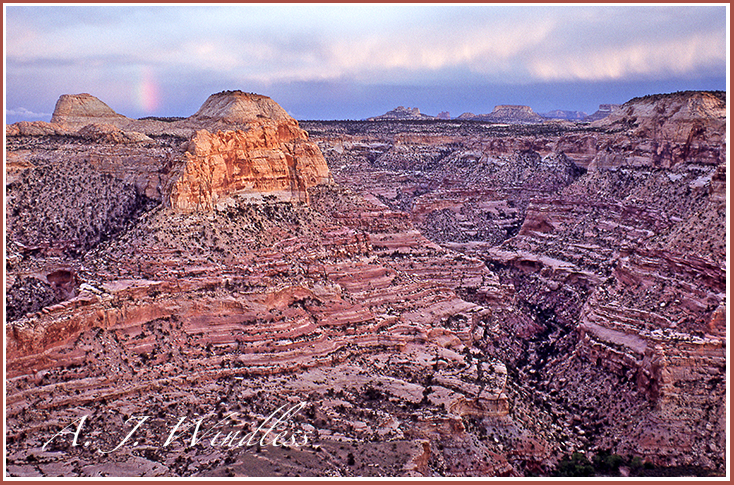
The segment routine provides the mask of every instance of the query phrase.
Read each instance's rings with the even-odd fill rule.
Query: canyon
[[[271,98],[238,91],[215,93],[189,118],[133,120],[118,114],[89,94],[61,96],[50,123],[22,122],[6,127],[6,415],[8,476],[543,476],[555,475],[574,453],[595,459],[615,453],[626,461],[610,474],[724,475],[726,451],[726,104],[722,92],[684,92],[633,99],[591,124],[550,121],[514,124],[475,120],[295,121]],[[223,423],[252,432],[279,408],[302,405],[302,410],[277,430],[308,437],[296,446],[218,446],[211,437],[195,445],[189,428],[182,439],[164,445],[177,421]],[[147,417],[132,441],[120,443],[141,416]]]

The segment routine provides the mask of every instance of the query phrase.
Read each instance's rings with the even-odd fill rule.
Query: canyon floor
[[[128,120],[83,95],[60,102],[51,124],[17,124],[6,129],[6,476],[337,476],[722,476],[726,474],[726,109],[721,93],[678,93],[630,100],[612,117],[591,123],[496,124],[477,121],[294,121],[267,98],[227,91],[211,97],[194,117],[171,120]]]

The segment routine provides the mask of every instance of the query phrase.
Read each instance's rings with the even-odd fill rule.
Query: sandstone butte
[[[6,127],[8,224],[7,265],[7,474],[14,476],[226,476],[251,475],[392,476],[500,476],[551,475],[574,450],[603,458],[608,450],[627,461],[606,473],[724,474],[726,449],[725,103],[718,93],[680,93],[633,99],[593,126],[556,125],[556,134],[442,122],[427,125],[309,123],[310,137],[270,98],[234,91],[212,95],[195,115],[181,120],[130,120],[85,94],[59,101],[52,123],[21,123]],[[250,424],[289,402],[308,403],[297,424],[313,441],[300,449],[265,446],[264,451],[187,446],[181,438],[168,450],[159,443],[180,417],[212,419],[237,411]],[[86,449],[59,438],[46,450],[45,441],[82,415],[91,416]],[[95,449],[113,449],[127,418],[152,415],[138,436],[140,445],[127,444],[117,453],[101,455]]]
[[[133,120],[118,114],[97,98],[88,94],[62,95],[57,103],[50,123],[36,122],[32,124],[22,123],[7,128],[6,133],[31,134],[65,134],[72,133],[91,141],[103,140],[118,143],[142,143],[152,141],[144,132],[154,136],[169,134],[190,137],[184,155],[174,162],[174,176],[159,182],[165,185],[168,193],[164,202],[181,211],[210,210],[218,203],[226,203],[229,195],[236,193],[242,197],[271,195],[283,200],[307,201],[307,188],[330,181],[329,170],[319,150],[299,127],[297,122],[271,99],[265,96],[237,91],[228,91],[211,95],[195,114],[184,120],[172,123],[143,120]]]

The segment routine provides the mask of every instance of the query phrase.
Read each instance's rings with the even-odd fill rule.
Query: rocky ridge
[[[492,112],[493,113],[476,115],[472,113],[465,113],[459,116],[458,119],[465,120],[488,121],[488,122],[517,124],[530,123],[542,123],[546,119],[534,112],[529,106],[515,105],[497,105]]]

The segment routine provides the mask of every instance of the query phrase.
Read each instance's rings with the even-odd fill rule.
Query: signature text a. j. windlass
[[[243,424],[240,428],[232,425],[238,423],[238,413],[234,412],[227,415],[211,426],[206,426],[204,417],[193,420],[181,416],[167,434],[165,441],[161,440],[160,445],[164,448],[172,447],[174,443],[183,441],[185,445],[193,447],[199,444],[228,449],[247,448],[253,446],[300,447],[308,445],[308,432],[294,426],[290,419],[307,405],[303,402],[292,406],[285,404],[277,409],[261,422],[254,431],[245,432]],[[89,422],[89,415],[83,415],[59,431],[44,443],[42,450],[46,451],[54,446],[71,440],[70,446],[89,448],[92,442],[80,440],[85,427]],[[126,420],[125,425],[131,428],[119,441],[108,449],[97,448],[97,453],[108,454],[117,451],[126,445],[138,446],[136,437],[142,434],[151,416],[142,416],[133,416]]]

